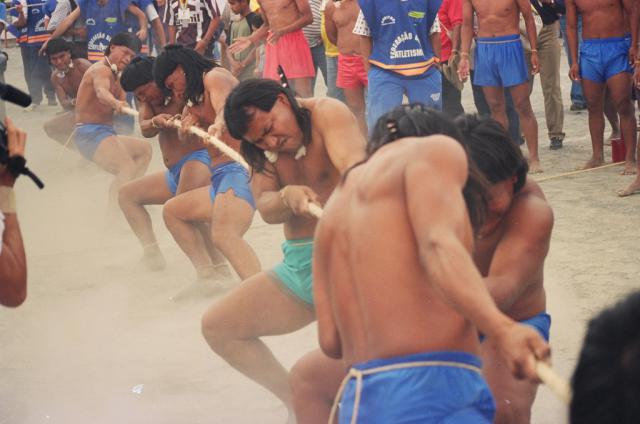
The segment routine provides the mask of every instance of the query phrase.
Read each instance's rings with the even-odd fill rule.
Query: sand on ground
[[[112,227],[106,212],[107,190],[112,177],[46,137],[41,124],[61,110],[43,105],[37,112],[26,113],[9,104],[7,114],[29,133],[27,151],[28,164],[47,184],[41,192],[23,176],[16,185],[20,220],[28,258],[28,300],[18,309],[0,308],[0,423],[7,424],[109,424],[284,423],[287,412],[273,396],[238,373],[210,351],[200,334],[200,316],[217,298],[177,303],[169,299],[179,288],[195,279],[194,271],[165,228],[159,207],[150,207],[154,227],[168,264],[165,272],[147,273],[138,268],[141,248],[121,216]],[[560,374],[569,377],[574,367],[588,317],[638,287],[637,277],[640,266],[637,248],[640,196],[619,199],[614,191],[627,185],[633,177],[618,176],[618,169],[610,169],[543,183],[543,188],[553,208],[556,221],[545,273],[549,310],[553,318],[552,341],[554,365]],[[542,96],[538,79],[532,98],[540,129],[540,152],[546,176],[572,170],[587,159],[590,153],[586,113],[565,115],[566,144],[561,151],[548,150]],[[256,251],[266,269],[281,260],[282,227],[263,223],[257,216],[246,237]],[[315,324],[292,334],[265,339],[286,368],[291,366],[301,355],[317,346]],[[533,422],[537,424],[566,423],[566,408],[543,386],[534,405]],[[7,82],[25,89],[19,50],[11,48]],[[163,172],[162,159],[153,139],[154,155],[148,172]],[[563,58],[563,97],[568,111],[570,83]],[[468,85],[462,94],[466,111],[475,111]]]

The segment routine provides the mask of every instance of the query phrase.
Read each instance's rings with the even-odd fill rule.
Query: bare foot
[[[584,170],[593,168],[601,166],[605,163],[602,159],[592,158],[583,165],[577,168],[577,170]]]
[[[156,247],[151,249],[146,250],[141,260],[141,263],[144,268],[149,271],[159,271],[164,270],[166,266],[166,262],[160,250]]]
[[[640,177],[639,177],[626,188],[626,189],[618,191],[618,196],[620,197],[624,197],[632,195],[636,193],[640,192]]]
[[[529,174],[539,174],[543,172],[543,170],[540,164],[539,160],[529,160]]]
[[[636,163],[631,161],[625,161],[625,165],[623,171],[621,171],[621,175],[634,175],[637,173],[636,168]]]

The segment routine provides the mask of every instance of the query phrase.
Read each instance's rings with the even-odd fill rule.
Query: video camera
[[[15,176],[22,174],[28,176],[41,190],[44,186],[43,182],[30,170],[26,166],[26,159],[21,156],[16,156],[10,157],[8,147],[8,137],[6,128],[3,122],[0,122],[0,165],[5,165],[11,173]],[[26,107],[31,104],[31,97],[27,94],[16,88],[7,84],[0,83],[0,98],[21,106]]]

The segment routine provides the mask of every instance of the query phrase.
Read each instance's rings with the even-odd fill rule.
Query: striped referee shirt
[[[192,46],[204,37],[212,20],[221,15],[214,0],[170,0],[170,4],[165,9],[164,23],[170,26],[177,26],[177,31],[176,42],[181,45]]]

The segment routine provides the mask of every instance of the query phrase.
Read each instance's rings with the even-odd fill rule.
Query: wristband
[[[0,186],[0,211],[6,214],[16,214],[16,206],[15,195],[14,191],[11,187],[5,186]]]
[[[531,49],[531,53],[538,53],[538,50],[536,49]]]

